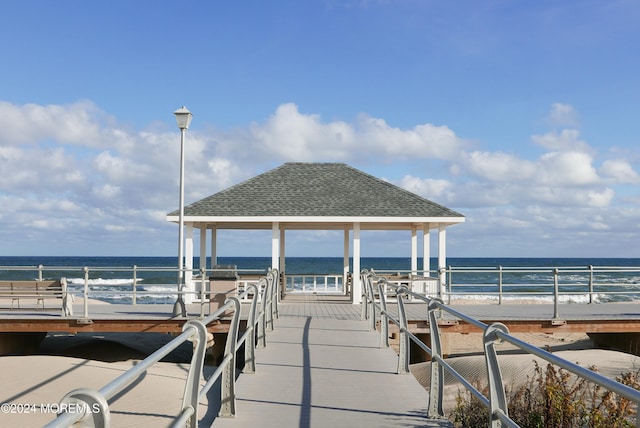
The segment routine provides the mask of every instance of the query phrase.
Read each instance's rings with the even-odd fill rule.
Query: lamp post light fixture
[[[184,154],[185,146],[185,135],[193,117],[191,112],[184,106],[174,112],[178,127],[181,131],[180,168],[180,184],[179,207],[179,234],[178,257],[178,297],[173,310],[174,316],[186,316],[186,309],[183,296],[184,288],[184,213],[184,178],[185,158]]]

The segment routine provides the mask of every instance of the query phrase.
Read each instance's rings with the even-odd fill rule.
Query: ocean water
[[[448,258],[447,263],[454,271],[447,276],[448,290],[456,299],[485,300],[495,300],[500,276],[497,268],[502,267],[503,300],[516,299],[526,294],[529,298],[550,302],[554,279],[553,268],[559,268],[558,280],[561,302],[587,302],[590,298],[596,301],[640,301],[640,259],[634,258]],[[130,302],[132,286],[135,280],[138,303],[169,303],[175,301],[176,296],[172,292],[177,281],[177,257],[100,257],[78,256],[74,257],[52,256],[36,257],[0,256],[0,280],[33,280],[42,275],[43,279],[55,279],[65,277],[71,289],[77,294],[82,293],[86,280],[93,298],[113,302]],[[343,261],[341,257],[286,257],[286,273],[290,275],[311,274],[341,274]],[[406,272],[410,270],[410,257],[371,258],[361,258],[361,267],[379,272]],[[271,257],[218,257],[218,265],[236,265],[240,272],[265,272],[271,262]],[[588,266],[594,266],[592,278],[593,292],[590,297],[588,285],[591,280]],[[435,269],[438,261],[434,257],[431,261],[431,267]],[[194,268],[199,269],[199,258],[194,258]],[[423,267],[420,258],[417,266]],[[37,266],[43,266],[41,273]]]

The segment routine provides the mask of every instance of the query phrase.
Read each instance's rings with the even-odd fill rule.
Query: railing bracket
[[[79,325],[92,325],[93,323],[92,319],[86,318],[80,318],[76,319],[76,324]]]
[[[552,319],[551,321],[551,325],[554,326],[559,326],[566,325],[567,323],[567,321],[562,319]]]

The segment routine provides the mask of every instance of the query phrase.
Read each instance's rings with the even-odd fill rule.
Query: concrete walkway
[[[379,333],[369,332],[365,321],[280,315],[274,331],[267,335],[267,349],[257,349],[256,374],[240,374],[237,383],[237,414],[235,418],[215,418],[213,428],[242,427],[369,427],[430,427],[453,426],[445,421],[433,421],[426,418],[428,395],[413,376],[396,374],[397,356],[391,349],[379,349]]]

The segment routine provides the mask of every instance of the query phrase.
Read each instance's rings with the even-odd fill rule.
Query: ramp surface
[[[256,374],[240,374],[237,384],[237,415],[233,418],[216,418],[212,426],[216,428],[243,427],[424,427],[452,426],[447,422],[426,419],[428,395],[413,376],[396,374],[397,356],[390,348],[379,348],[379,333],[368,331],[366,321],[282,315],[276,322],[275,331],[269,332],[267,348],[257,349]]]

